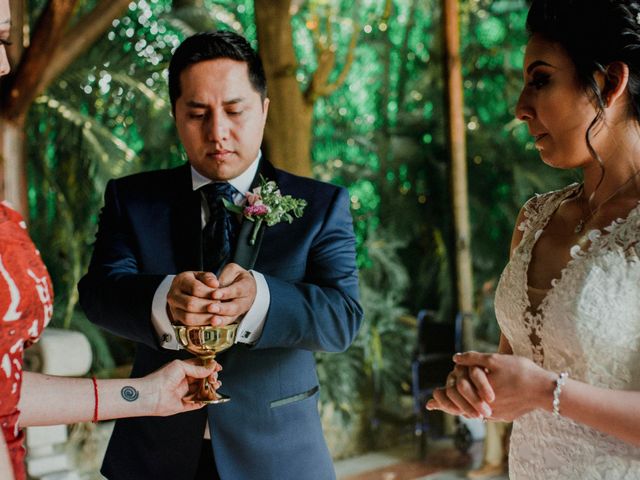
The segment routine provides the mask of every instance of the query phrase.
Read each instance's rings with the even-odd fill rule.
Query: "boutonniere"
[[[260,179],[260,186],[255,188],[250,192],[245,193],[245,202],[241,205],[237,205],[224,199],[224,204],[227,209],[235,213],[243,215],[245,219],[254,223],[253,229],[249,242],[250,245],[254,245],[261,226],[263,222],[269,227],[284,221],[291,223],[294,219],[302,216],[303,211],[307,204],[306,200],[293,198],[289,195],[282,195],[275,181],[267,180],[261,174]]]

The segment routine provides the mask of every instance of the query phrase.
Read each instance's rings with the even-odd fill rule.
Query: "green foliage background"
[[[319,372],[323,386],[323,402],[330,402],[348,418],[363,412],[365,418],[375,417],[380,408],[391,408],[408,388],[409,366],[414,339],[410,317],[423,307],[437,310],[442,321],[451,321],[455,314],[451,223],[443,82],[440,2],[436,0],[361,0],[356,13],[350,0],[307,0],[292,20],[299,65],[297,75],[302,87],[307,84],[316,65],[311,27],[317,19],[329,18],[340,63],[344,61],[352,28],[362,28],[352,68],[345,84],[329,98],[319,99],[315,111],[313,155],[315,177],[347,186],[351,192],[366,321],[354,346],[344,355],[319,355]],[[78,60],[35,102],[28,119],[31,231],[51,272],[56,293],[54,325],[82,330],[90,339],[95,350],[94,371],[105,371],[130,360],[133,347],[94,328],[77,308],[76,284],[87,267],[106,180],[142,170],[168,167],[185,161],[170,114],[166,84],[166,67],[172,50],[185,36],[202,29],[220,28],[237,30],[257,46],[252,0],[207,0],[205,9],[189,8],[174,10],[169,0],[136,0],[103,38]],[[524,126],[512,118],[521,83],[521,65],[526,41],[524,0],[462,0],[461,4],[462,54],[464,71],[475,286],[480,295],[496,280],[508,256],[509,240],[518,209],[530,195],[566,184],[572,175],[551,170],[540,162]],[[482,301],[477,332],[497,341],[490,301]],[[89,8],[96,2],[80,1],[80,10]],[[29,0],[36,12],[43,0]]]

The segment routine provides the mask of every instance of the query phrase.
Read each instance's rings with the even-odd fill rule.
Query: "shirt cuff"
[[[258,272],[250,270],[256,282],[256,297],[251,307],[239,324],[236,336],[236,343],[255,344],[260,337],[262,332],[270,304],[270,294],[267,282],[262,274]]]
[[[166,310],[167,306],[167,296],[175,275],[168,275],[159,285],[154,295],[152,303],[151,322],[158,336],[159,343],[162,348],[173,350],[178,350],[182,349],[175,336],[174,330]]]

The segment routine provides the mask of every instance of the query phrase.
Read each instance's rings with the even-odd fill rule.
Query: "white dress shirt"
[[[235,342],[239,343],[254,344],[261,335],[270,303],[270,293],[266,282],[262,274],[253,270],[249,270],[256,282],[256,297],[248,312],[240,319]],[[161,347],[168,349],[177,350],[182,348],[175,338],[174,331],[166,310],[167,298],[170,287],[175,275],[168,275],[157,288],[153,298],[151,320],[160,340]],[[242,174],[228,181],[239,193],[234,196],[234,202],[239,205],[244,198],[244,192],[248,192],[256,174],[261,156],[260,151],[258,157]],[[203,176],[191,167],[192,185],[194,191],[213,181]],[[208,207],[203,199],[201,209],[203,229],[209,217]]]

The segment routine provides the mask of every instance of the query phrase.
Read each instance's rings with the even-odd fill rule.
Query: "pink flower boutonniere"
[[[252,233],[249,241],[250,245],[254,245],[261,226],[263,222],[268,226],[272,226],[283,221],[290,223],[296,218],[300,218],[307,203],[304,199],[296,199],[288,195],[282,195],[277,185],[274,181],[269,181],[260,175],[260,186],[255,188],[250,192],[245,193],[245,201],[243,205],[236,205],[224,199],[225,207],[232,212],[243,215],[243,217],[249,221],[254,222]]]

